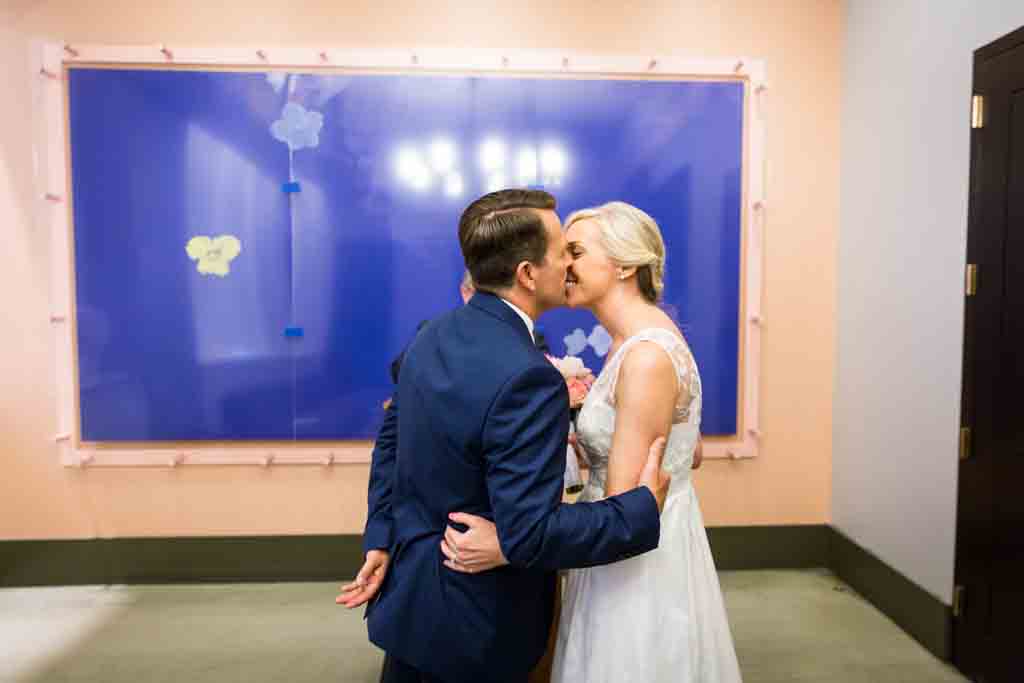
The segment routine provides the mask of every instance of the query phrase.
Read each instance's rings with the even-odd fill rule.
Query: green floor
[[[259,681],[331,681],[376,682],[382,654],[367,642],[361,615],[334,606],[335,584],[290,583],[10,589],[0,591],[0,681],[202,682]],[[746,571],[721,574],[744,680],[749,683],[793,681],[934,682],[966,680],[926,651],[879,612],[825,571]]]

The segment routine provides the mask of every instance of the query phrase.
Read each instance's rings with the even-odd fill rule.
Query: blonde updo
[[[576,222],[583,220],[594,220],[600,227],[600,242],[612,262],[622,268],[636,267],[639,289],[644,298],[654,305],[660,301],[664,286],[665,250],[661,232],[655,220],[644,211],[627,203],[615,201],[595,208],[585,209],[572,213],[565,222],[566,230]]]

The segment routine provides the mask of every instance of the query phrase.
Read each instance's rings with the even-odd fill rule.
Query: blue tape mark
[[[282,184],[282,191],[289,194],[301,192],[301,188],[300,183],[296,181],[297,182],[290,182]]]
[[[300,338],[304,336],[304,328],[297,326],[289,326],[284,329],[284,336],[292,338]]]

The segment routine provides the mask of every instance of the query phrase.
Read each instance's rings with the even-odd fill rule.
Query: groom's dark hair
[[[543,263],[548,247],[547,233],[538,210],[555,210],[557,200],[550,194],[541,190],[507,189],[481,196],[464,210],[459,223],[459,240],[465,264],[478,290],[491,291],[510,287],[514,284],[517,265],[523,261],[539,264]]]

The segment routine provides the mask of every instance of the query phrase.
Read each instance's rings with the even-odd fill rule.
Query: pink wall
[[[767,98],[768,217],[765,263],[762,404],[763,451],[757,461],[708,462],[696,478],[708,525],[824,523],[830,520],[832,406],[836,251],[839,205],[839,121],[843,4],[838,0],[719,0],[636,3],[629,10],[616,3],[582,2],[459,3],[309,2],[301,6],[266,1],[209,3],[187,0],[152,9],[112,0],[20,1],[0,8],[0,13],[0,196],[5,262],[0,274],[0,538],[66,538],[126,536],[339,533],[360,532],[365,510],[366,466],[238,468],[201,467],[172,470],[73,470],[60,467],[52,441],[55,428],[53,349],[48,321],[49,243],[46,230],[35,224],[29,37],[73,42],[228,45],[294,44],[373,48],[410,46],[563,48],[586,52],[758,57],[766,61],[771,87]]]

